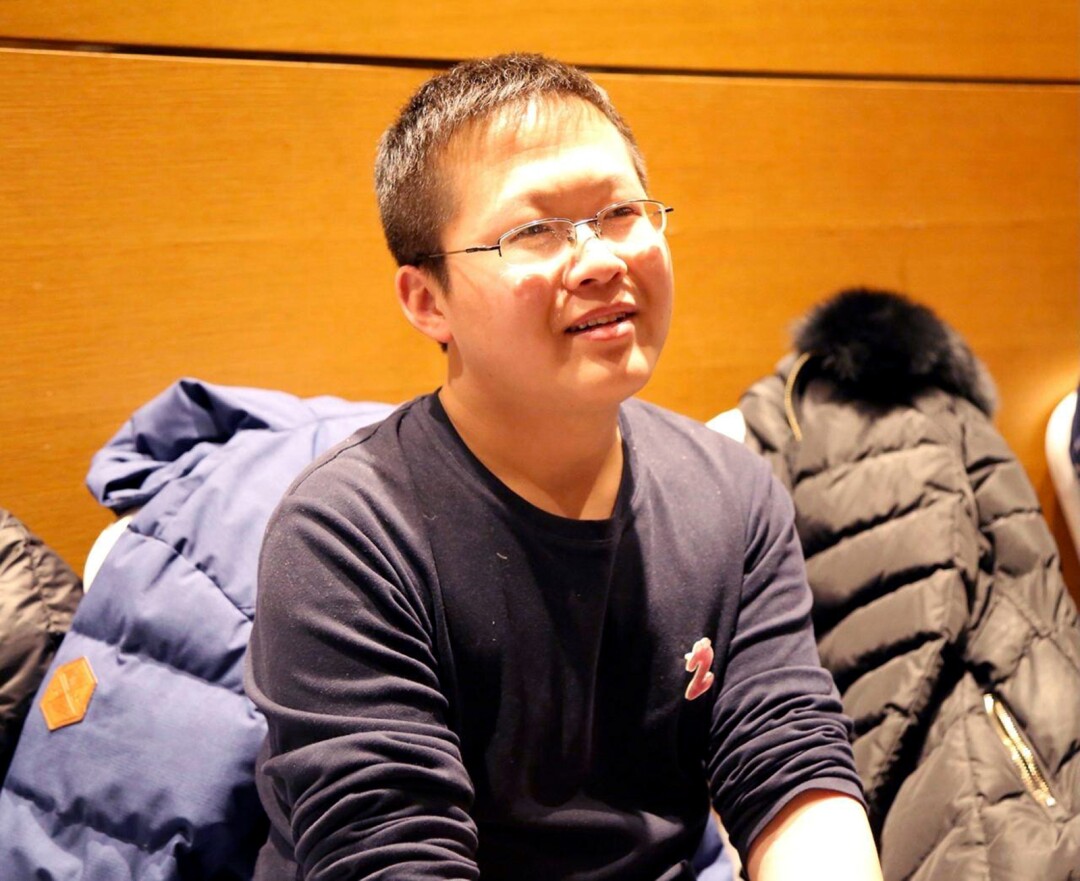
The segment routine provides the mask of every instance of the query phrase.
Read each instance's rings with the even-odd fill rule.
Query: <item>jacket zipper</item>
[[[1032,797],[1046,808],[1054,808],[1057,804],[1057,800],[1050,788],[1036,760],[1034,751],[1021,732],[1014,718],[1002,702],[993,693],[985,693],[983,697],[985,710],[997,735],[1005,747],[1025,786]]]

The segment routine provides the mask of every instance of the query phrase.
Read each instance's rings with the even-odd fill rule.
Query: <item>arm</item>
[[[417,574],[418,556],[410,553],[409,518],[365,502],[360,494],[317,472],[284,501],[269,526],[261,558],[258,603],[249,657],[247,691],[267,717],[269,756],[262,769],[289,824],[284,836],[291,841],[304,879],[408,877],[412,879],[476,879],[476,830],[467,812],[472,796],[471,783],[461,761],[457,739],[446,723],[448,704],[439,676],[429,598]]]
[[[713,708],[709,769],[714,804],[726,824],[733,843],[748,864],[750,846],[783,815],[812,792],[849,800],[857,806],[861,797],[861,783],[855,770],[850,745],[851,722],[845,717],[832,678],[819,664],[810,615],[811,602],[789,496],[765,471],[755,467],[747,472],[747,511],[743,575],[738,614]]]
[[[811,790],[801,794],[788,803],[754,840],[749,853],[747,869],[751,881],[820,881],[881,881],[882,876],[877,854],[863,807],[851,797],[821,790]]]

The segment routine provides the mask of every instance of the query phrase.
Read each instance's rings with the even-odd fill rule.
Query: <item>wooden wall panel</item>
[[[0,439],[4,455],[0,498],[77,566],[106,518],[80,487],[90,456],[135,408],[179,376],[362,399],[400,401],[439,382],[442,356],[408,327],[391,298],[392,266],[377,226],[370,171],[376,137],[426,71],[365,66],[172,59],[0,50],[0,289],[5,319],[0,325]],[[676,205],[671,240],[676,257],[678,300],[672,340],[646,397],[704,419],[726,408],[785,351],[787,326],[812,303],[841,285],[864,284],[900,288],[928,303],[961,330],[995,373],[1004,399],[999,422],[1048,503],[1051,499],[1039,439],[1051,409],[1080,373],[1080,206],[1080,89],[1072,87],[829,83],[610,75],[601,78],[635,127],[650,161],[655,195]]]
[[[646,394],[672,408],[700,416],[703,393],[734,395],[767,369],[765,351],[782,352],[793,321],[829,291],[858,284],[903,291],[926,303],[957,328],[993,372],[1002,402],[996,422],[1030,474],[1063,552],[1067,578],[1080,601],[1080,571],[1051,487],[1043,449],[1045,425],[1054,406],[1080,379],[1080,89],[1008,86],[722,81],[705,83],[690,77],[655,78],[651,84],[664,95],[662,127],[655,101],[631,76],[606,81],[614,100],[634,122],[650,165],[655,195],[676,205],[671,242],[676,257],[678,302],[668,352]]]
[[[507,0],[492,4],[436,0],[410,3],[356,2],[337,0],[239,0],[212,6],[187,0],[151,0],[136,4],[118,4],[101,0],[8,0],[0,4],[0,38],[196,47],[263,52],[336,53],[379,57],[445,60],[524,49],[547,52],[578,64],[612,67],[939,77],[1080,78],[1080,5],[1073,0],[985,0],[975,6],[963,0],[877,0],[819,0],[810,4],[783,0],[670,0],[662,3],[655,0],[581,0],[573,5]]]
[[[0,52],[0,285],[6,322],[0,322],[0,437],[6,465],[0,478],[0,503],[15,510],[77,566],[106,517],[80,487],[91,455],[120,425],[130,411],[179,377],[189,374],[217,382],[286,388],[302,394],[331,393],[395,401],[437,382],[439,354],[421,341],[395,310],[390,284],[393,268],[377,226],[370,173],[376,138],[405,94],[425,76],[422,72],[316,66],[131,59],[112,56]]]

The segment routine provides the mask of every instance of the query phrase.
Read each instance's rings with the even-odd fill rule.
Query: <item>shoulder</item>
[[[285,494],[284,500],[293,502],[316,501],[343,503],[358,496],[367,496],[404,491],[407,484],[409,451],[403,435],[409,432],[410,423],[423,418],[422,409],[424,398],[418,398],[399,407],[383,419],[360,428],[313,460],[296,478]]]
[[[356,613],[357,603],[391,617],[406,610],[418,620],[427,622],[430,614],[429,590],[434,574],[421,504],[410,470],[409,422],[419,417],[412,401],[377,423],[362,428],[318,458],[295,481],[279,503],[266,529],[260,553],[256,623],[290,620],[289,628],[306,622],[313,627]]]
[[[629,435],[635,483],[635,497],[645,500],[653,512],[659,503],[674,510],[679,530],[715,541],[731,542],[730,551],[740,545],[745,553],[752,553],[790,531],[795,517],[791,497],[773,474],[768,462],[754,451],[697,421],[651,404],[632,400],[624,405],[624,424]]]
[[[674,530],[686,537],[697,553],[706,546],[723,548],[723,553],[734,556],[754,555],[790,530],[794,514],[790,497],[773,475],[768,463],[759,455],[730,438],[694,420],[647,403],[631,401],[624,405],[623,424],[627,439],[634,484],[634,509],[640,514],[647,510],[649,517],[665,516]]]
[[[297,555],[313,553],[324,560],[342,552],[384,570],[388,567],[401,575],[415,567],[414,554],[424,547],[420,503],[413,478],[414,458],[425,453],[419,423],[426,418],[423,397],[403,405],[379,422],[364,426],[320,456],[301,472],[281,499],[269,523],[263,545],[263,562],[297,559]]]
[[[724,488],[729,492],[738,489],[741,494],[754,487],[760,487],[771,482],[771,473],[767,463],[758,455],[740,443],[694,419],[637,399],[632,399],[623,405],[623,426],[634,456],[642,465],[667,482],[700,484],[703,480],[708,486]]]

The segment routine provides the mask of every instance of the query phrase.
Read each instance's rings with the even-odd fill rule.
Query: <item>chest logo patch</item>
[[[40,707],[49,731],[82,721],[85,715],[97,683],[96,678],[86,657],[81,657],[57,668],[40,701]]]
[[[685,699],[691,701],[699,697],[709,690],[713,684],[715,678],[710,669],[714,660],[714,651],[709,639],[703,637],[695,642],[690,652],[685,655],[685,670],[693,674],[685,692]]]

